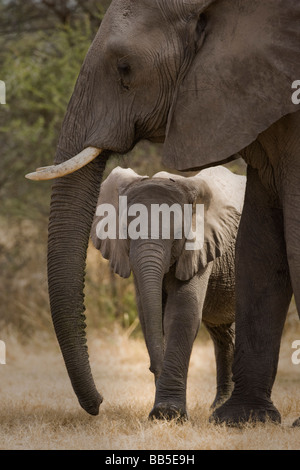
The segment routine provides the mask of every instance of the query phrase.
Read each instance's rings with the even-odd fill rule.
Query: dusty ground
[[[208,424],[209,407],[214,397],[215,380],[213,351],[211,343],[204,344],[198,341],[195,345],[191,361],[188,386],[188,405],[191,420],[183,425],[164,422],[148,422],[147,416],[152,406],[154,395],[154,387],[151,374],[148,370],[148,358],[143,341],[130,339],[116,331],[89,338],[90,354],[95,381],[105,398],[99,417],[90,417],[80,408],[72,390],[57,345],[41,338],[23,347],[12,334],[2,338],[7,346],[7,364],[0,366],[1,385],[0,434],[0,449],[95,449],[118,450],[122,449],[177,450],[222,449],[300,449],[300,429],[291,429],[292,421],[300,415],[300,365],[296,366],[291,363],[291,338],[286,338],[282,347],[279,370],[272,398],[282,414],[283,422],[280,427],[270,424],[238,430]]]

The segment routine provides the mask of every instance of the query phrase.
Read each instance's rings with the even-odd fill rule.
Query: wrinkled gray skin
[[[105,149],[104,155],[74,174],[64,177],[53,185],[49,231],[48,262],[49,294],[54,325],[73,387],[83,408],[91,414],[97,414],[102,398],[97,391],[91,374],[85,337],[83,293],[86,251],[101,180],[106,160],[112,152],[126,153],[141,139],[165,142],[165,165],[183,170],[214,165],[234,157],[239,151],[249,165],[246,198],[237,242],[237,290],[236,349],[233,369],[235,388],[229,401],[216,410],[213,419],[233,424],[253,418],[262,421],[269,417],[278,423],[280,415],[271,401],[271,392],[276,374],[281,334],[293,290],[299,312],[300,304],[300,121],[299,107],[291,103],[292,83],[300,77],[300,49],[299,44],[300,2],[296,0],[193,0],[186,2],[182,0],[113,0],[81,69],[63,124],[55,161],[59,163],[72,157],[89,145]]]
[[[233,174],[222,166],[200,172],[196,177],[185,178],[167,173],[160,173],[149,179],[140,176],[130,169],[115,168],[102,185],[97,206],[104,209],[95,216],[91,232],[93,243],[110,262],[112,269],[123,277],[128,277],[132,271],[134,276],[139,317],[150,358],[150,370],[154,374],[156,386],[155,402],[149,417],[168,419],[176,418],[183,419],[187,417],[186,402],[186,391],[188,367],[193,344],[202,318],[214,343],[217,374],[217,392],[212,406],[216,407],[229,398],[233,385],[231,377],[234,342],[235,290],[234,259],[235,243],[244,196],[246,178]],[[119,196],[127,197],[128,215],[134,204],[142,204],[149,215],[149,225],[155,221],[151,217],[151,206],[165,204],[170,208],[177,204],[183,214],[184,204],[204,204],[204,244],[201,249],[186,250],[186,237],[174,238],[179,228],[182,234],[183,223],[179,214],[175,217],[175,228],[173,222],[170,237],[153,239],[150,230],[146,232],[147,239],[132,239],[129,232],[128,239],[101,239],[100,232],[107,222],[104,204],[112,204],[116,211],[116,217],[125,224],[127,210],[120,207]],[[163,217],[162,222],[165,229],[171,218]]]

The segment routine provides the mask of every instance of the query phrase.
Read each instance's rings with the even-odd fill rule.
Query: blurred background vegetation
[[[52,327],[50,318],[47,287],[46,262],[47,229],[51,182],[36,183],[25,179],[24,175],[40,166],[52,164],[62,120],[84,57],[111,0],[0,0],[0,79],[6,83],[6,105],[0,105],[0,194],[1,198],[0,213],[0,299],[2,323],[19,330],[24,338],[30,338],[35,331],[50,331]],[[124,280],[114,275],[96,250],[90,247],[88,253],[86,288],[87,322],[90,327],[108,327],[118,322],[128,333],[140,331],[137,327],[134,287],[132,279]],[[133,168],[137,172],[151,176],[162,169],[160,146],[142,142],[128,155],[114,157],[109,163],[106,174],[116,165]],[[229,166],[234,172],[245,172],[245,167],[241,161],[237,161]],[[295,322],[296,312],[292,311],[288,322]]]

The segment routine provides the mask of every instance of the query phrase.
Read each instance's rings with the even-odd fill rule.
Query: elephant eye
[[[199,37],[203,34],[207,25],[207,21],[206,17],[203,13],[199,15],[197,25],[196,32]]]
[[[202,12],[198,17],[197,23],[195,31],[195,46],[196,52],[201,48],[205,39],[206,33],[207,19],[206,17]]]
[[[127,63],[118,63],[117,68],[120,78],[120,82],[122,87],[127,90],[129,90],[129,81],[131,69],[130,65]]]
[[[119,63],[118,66],[118,70],[121,75],[125,75],[125,76],[129,74],[131,69],[130,70],[130,65],[126,63]]]

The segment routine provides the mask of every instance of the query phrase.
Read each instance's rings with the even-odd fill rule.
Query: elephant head
[[[114,272],[125,278],[133,271],[140,304],[139,314],[151,362],[150,368],[157,380],[162,369],[163,353],[163,333],[162,294],[164,276],[173,266],[176,278],[182,281],[188,281],[196,274],[204,271],[209,263],[225,254],[235,241],[245,191],[245,178],[233,174],[224,167],[204,170],[194,177],[187,178],[164,172],[158,173],[151,179],[139,175],[130,169],[123,169],[118,167],[113,170],[101,186],[96,213],[93,223],[91,233],[93,244],[109,262]],[[186,249],[191,228],[200,232],[203,228],[203,239],[197,248]],[[190,226],[183,228],[186,206],[191,208]],[[200,217],[199,223],[195,220],[197,216],[197,205],[204,205],[204,218]],[[166,211],[160,220],[156,219],[157,212],[151,210],[159,207],[162,210],[167,207]],[[116,229],[114,237],[108,230],[108,223],[112,223]],[[140,228],[137,234],[129,229],[132,222]],[[159,229],[153,237],[152,229],[159,225]],[[142,223],[141,214],[145,210],[144,224]],[[126,198],[125,206],[120,198]],[[175,214],[171,222],[171,211]],[[136,220],[132,217],[139,214]]]
[[[107,158],[113,152],[126,153],[142,138],[165,143],[165,164],[182,169],[200,168],[227,159],[256,137],[258,133],[285,114],[300,109],[292,103],[290,95],[291,84],[300,74],[299,66],[298,28],[300,17],[300,3],[295,0],[271,0],[264,2],[257,0],[192,0],[187,2],[180,0],[113,0],[84,61],[63,123],[53,167],[40,169],[27,177],[40,180],[62,177],[53,184],[50,214],[48,256],[48,279],[52,318],[73,387],[83,408],[92,414],[97,414],[102,399],[96,390],[90,370],[85,335],[83,292],[86,252],[102,176]]]

